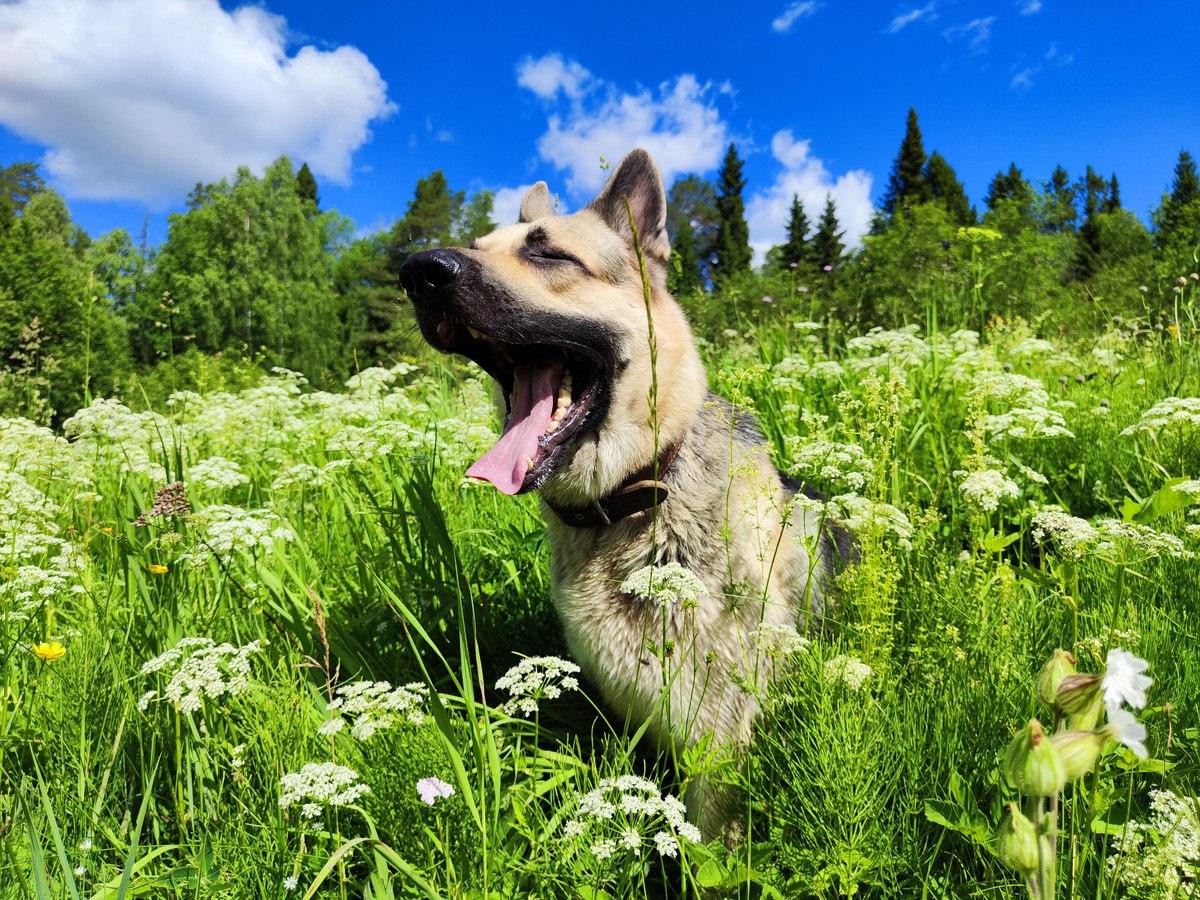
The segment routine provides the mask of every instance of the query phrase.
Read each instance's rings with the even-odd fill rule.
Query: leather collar
[[[545,499],[547,506],[568,526],[579,528],[595,528],[607,526],[627,517],[663,504],[669,497],[669,489],[663,478],[675,459],[682,445],[682,439],[667,447],[660,455],[658,462],[658,479],[655,480],[654,465],[650,464],[632,473],[616,488],[604,497],[583,506],[561,507]]]

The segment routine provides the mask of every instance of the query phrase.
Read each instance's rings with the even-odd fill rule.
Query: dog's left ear
[[[666,228],[667,203],[662,177],[650,154],[645,149],[637,148],[623,158],[599,194],[588,207],[600,215],[611,228],[632,244],[632,235],[625,201],[627,197],[642,249],[647,258],[665,262],[669,259],[670,249]]]

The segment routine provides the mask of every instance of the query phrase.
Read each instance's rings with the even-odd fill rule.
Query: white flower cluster
[[[1185,398],[1169,397],[1159,402],[1143,413],[1138,422],[1121,431],[1120,436],[1129,436],[1142,432],[1155,432],[1162,429],[1172,428],[1177,429],[1189,429],[1200,425],[1200,398]]]
[[[337,470],[352,465],[354,460],[346,459],[336,459],[321,467],[306,463],[301,463],[291,466],[280,476],[273,481],[271,489],[276,491],[299,486],[323,487],[331,483],[333,473]]]
[[[1141,897],[1167,899],[1195,895],[1197,886],[1196,864],[1200,857],[1200,823],[1197,816],[1198,798],[1183,798],[1170,791],[1151,790],[1151,817],[1148,823],[1129,822],[1124,834],[1113,839],[1113,853],[1107,860],[1109,876],[1115,875],[1131,894]]]
[[[881,537],[894,536],[901,547],[906,550],[912,550],[911,538],[913,531],[911,523],[907,516],[897,508],[889,504],[874,501],[856,494],[842,494],[834,497],[830,502],[830,508],[834,511],[834,515],[856,534],[872,534]]]
[[[563,835],[569,840],[587,836],[589,853],[598,861],[606,861],[623,849],[639,857],[645,840],[651,840],[660,856],[677,857],[680,839],[690,843],[700,843],[702,839],[699,829],[684,820],[686,807],[677,797],[662,796],[656,784],[639,776],[625,775],[617,778],[601,779],[597,788],[579,797],[575,815],[563,825]],[[616,832],[617,838],[603,837]],[[653,829],[655,834],[646,838]]]
[[[1068,557],[1078,559],[1097,541],[1099,534],[1088,521],[1072,516],[1059,508],[1049,507],[1042,509],[1034,515],[1032,520],[1034,540],[1040,544],[1050,540]]]
[[[338,687],[333,700],[327,706],[328,711],[337,713],[318,729],[318,734],[327,735],[338,733],[346,723],[346,716],[354,719],[350,732],[354,738],[364,741],[370,739],[376,732],[390,728],[402,714],[413,725],[420,725],[425,721],[421,706],[428,698],[429,692],[426,684],[415,682],[394,689],[389,682],[361,681]]]
[[[960,485],[960,491],[970,500],[986,511],[995,511],[1004,498],[1016,499],[1019,494],[1019,486],[1006,476],[1002,470],[987,470],[968,474]]]
[[[513,716],[519,711],[527,718],[538,711],[538,701],[542,699],[557,699],[564,690],[579,690],[579,684],[575,675],[581,671],[577,665],[555,656],[542,656],[523,659],[496,682],[495,689],[507,691],[511,697],[502,708],[506,715]]]
[[[811,643],[809,639],[798,634],[793,626],[763,623],[754,632],[754,643],[758,652],[772,658],[783,659],[797,653],[806,653]]]
[[[1049,354],[1055,351],[1054,345],[1049,341],[1043,339],[1033,338],[1027,338],[1014,346],[1010,352],[1011,355],[1029,358],[1041,354]]]
[[[253,684],[249,655],[259,652],[266,641],[257,640],[240,647],[225,643],[218,645],[209,637],[182,638],[176,646],[143,664],[140,671],[142,675],[170,672],[171,676],[166,689],[148,691],[139,699],[138,708],[144,712],[151,701],[159,697],[174,703],[179,711],[190,714],[200,709],[204,697],[218,698],[227,694],[235,696],[246,691]]]
[[[788,441],[792,448],[793,460],[788,473],[804,482],[820,482],[832,486],[846,486],[852,491],[860,491],[872,481],[873,463],[860,445],[830,441],[822,439],[810,440],[798,437],[790,437]]]
[[[1133,629],[1123,630],[1112,628],[1106,625],[1101,630],[1099,635],[1082,638],[1074,644],[1074,652],[1078,657],[1089,653],[1098,663],[1104,659],[1104,650],[1113,644],[1120,643],[1135,646],[1141,641],[1140,633]]]
[[[353,803],[360,797],[370,791],[370,787],[358,781],[359,776],[355,770],[329,762],[305,764],[299,772],[284,775],[279,782],[283,792],[278,805],[284,808],[294,805],[300,805],[303,818],[310,821],[314,829],[319,830],[321,826],[318,820],[327,806],[345,806]]]
[[[198,485],[209,490],[226,490],[250,483],[250,478],[241,471],[241,466],[236,462],[217,456],[201,460],[190,467],[187,473],[188,484]]]
[[[1102,519],[1095,523],[1099,539],[1095,546],[1095,551],[1101,555],[1109,555],[1115,550],[1129,548],[1153,557],[1166,556],[1181,559],[1192,559],[1196,555],[1187,549],[1179,538],[1143,525],[1112,519]]]
[[[618,588],[621,592],[657,602],[668,607],[677,605],[694,606],[707,590],[699,576],[678,563],[673,562],[660,566],[646,566],[632,573]]]
[[[846,342],[846,348],[852,358],[846,362],[855,372],[874,372],[895,367],[905,368],[923,366],[931,357],[931,351],[927,343],[918,336],[919,326],[910,325],[898,330],[884,330],[880,327],[874,327],[865,335],[852,338]]]
[[[430,806],[434,806],[437,799],[448,798],[456,794],[455,787],[435,777],[420,779],[416,784],[417,791],[421,801]]]
[[[846,655],[839,655],[825,662],[823,669],[825,678],[830,682],[835,684],[839,682],[844,683],[850,691],[856,692],[860,690],[873,673],[871,667],[854,657]]]
[[[263,552],[268,553],[272,551],[276,540],[293,541],[294,535],[279,516],[266,509],[246,510],[235,506],[215,505],[207,508],[194,517],[193,521],[203,526],[205,538],[208,545],[222,560],[227,561],[234,551]]]

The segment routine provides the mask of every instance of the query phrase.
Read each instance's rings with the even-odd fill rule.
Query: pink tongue
[[[546,431],[556,407],[557,395],[563,378],[563,362],[557,361],[548,365],[521,364],[515,371],[513,408],[502,435],[493,448],[467,470],[466,476],[490,482],[505,494],[515,495],[521,487],[528,470],[526,459],[537,456],[538,440]]]

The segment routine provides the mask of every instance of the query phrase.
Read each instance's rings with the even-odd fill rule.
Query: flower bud
[[[1027,878],[1039,869],[1038,835],[1035,826],[1020,810],[1018,804],[1012,803],[1007,806],[1008,812],[1000,826],[997,838],[997,847],[1000,860],[1006,865],[1014,869]]]
[[[1028,726],[1016,735],[1006,751],[1004,762],[1004,770],[1010,781],[1023,793],[1034,796],[1049,796],[1058,792],[1067,781],[1063,765],[1054,746],[1037,720],[1030,720]]]
[[[1065,678],[1076,674],[1076,659],[1067,651],[1060,648],[1055,650],[1053,655],[1040,672],[1037,682],[1037,695],[1046,705],[1057,711],[1057,697],[1060,685]]]
[[[1101,676],[1096,674],[1069,674],[1062,678],[1059,683],[1056,694],[1057,707],[1063,712],[1069,715],[1075,715],[1088,709],[1092,704],[1094,699],[1101,694]]]
[[[1052,736],[1050,740],[1063,766],[1067,781],[1072,781],[1081,777],[1091,770],[1107,738],[1106,732],[1084,731],[1072,730],[1058,733]]]

